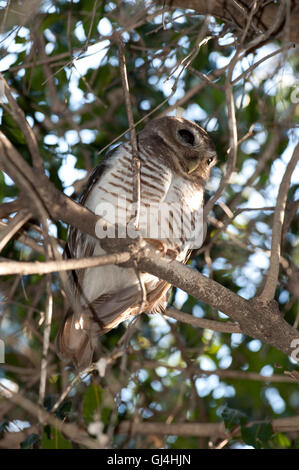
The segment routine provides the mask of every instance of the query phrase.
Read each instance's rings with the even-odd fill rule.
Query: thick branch
[[[249,301],[241,297],[213,280],[206,277],[200,273],[176,261],[169,261],[158,256],[149,251],[145,255],[141,257],[138,262],[138,268],[142,271],[148,272],[168,281],[171,284],[185,291],[189,294],[231,317],[236,322],[238,322],[243,333],[263,341],[274,346],[289,355],[294,352],[293,341],[299,339],[299,332],[290,326],[282,317],[274,300],[271,304],[261,302],[257,298]]]
[[[12,213],[17,211],[21,209],[22,207],[21,203],[19,199],[15,199],[17,200],[1,204],[0,207],[0,219],[4,218],[6,217]]]
[[[46,211],[50,218],[54,220],[62,220],[67,223],[76,226],[79,230],[95,237],[95,225],[98,219],[93,213],[86,208],[77,204],[58,190],[55,187],[44,174],[38,172],[38,175],[24,160],[4,134],[0,130],[0,168],[4,170],[14,181],[19,189],[23,191],[23,202],[33,211],[39,216]],[[25,201],[25,195],[29,200]],[[39,184],[36,184],[37,180]]]
[[[157,3],[174,7],[178,7],[184,9],[192,9],[203,15],[212,15],[229,23],[243,31],[245,30],[249,14],[249,10],[240,5],[241,2],[222,0],[213,0],[209,1],[203,0],[167,0],[163,3],[162,0],[156,0]],[[266,2],[264,7],[259,6],[253,16],[252,23],[253,28],[262,31],[270,29],[276,20],[280,2],[275,3],[273,2]],[[289,36],[287,39],[293,42],[299,43],[299,6],[297,1],[291,1],[291,11],[289,29]],[[286,20],[286,9],[279,21],[275,33],[279,33],[282,29]]]

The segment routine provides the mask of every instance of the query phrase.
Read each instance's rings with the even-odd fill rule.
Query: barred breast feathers
[[[169,222],[170,231],[166,233],[160,232],[158,238],[164,239],[169,246],[180,250],[179,260],[183,260],[186,255],[185,239],[173,239],[176,227],[181,223],[182,210],[191,211],[198,211],[202,204],[202,196],[203,192],[194,187],[188,180],[174,174],[172,170],[157,157],[154,149],[149,146],[139,151],[141,161],[141,203],[145,206],[152,204],[159,204],[164,201],[168,203],[179,203],[173,205],[172,218]],[[126,214],[127,204],[132,203],[132,155],[130,143],[126,143],[119,146],[105,163],[105,168],[96,180],[97,170],[91,189],[85,201],[85,206],[93,212],[99,214],[99,205],[107,203],[117,209],[118,223],[127,223],[128,219]],[[84,270],[82,285],[86,300],[90,301],[110,291],[113,285],[113,290],[138,284],[134,270],[130,270],[116,266],[106,266]],[[75,256],[94,256],[106,253],[98,241],[83,233],[81,238],[77,233],[75,247]],[[148,282],[156,277],[148,275]],[[107,217],[110,223],[109,217],[112,213],[108,211]],[[95,283],[95,279],[102,280]],[[155,225],[158,226],[158,219]]]

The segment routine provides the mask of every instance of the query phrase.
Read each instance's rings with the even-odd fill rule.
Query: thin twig
[[[11,220],[10,220],[3,230],[0,231],[0,252],[20,229],[32,216],[32,215],[27,209],[23,209],[18,212],[18,214]]]
[[[254,0],[250,13],[248,17],[247,21],[241,40],[241,44],[243,44],[246,37],[249,29],[252,24],[253,24],[252,19],[257,9],[257,0]]]
[[[11,107],[12,115],[15,120],[19,126],[25,137],[29,149],[31,154],[33,166],[39,170],[43,170],[43,164],[41,156],[39,151],[38,144],[36,137],[33,130],[28,123],[25,116],[24,111],[20,107],[17,102],[12,95],[11,90],[8,84],[1,73],[0,78],[3,81],[5,89],[5,94]]]
[[[11,0],[8,0],[7,3],[6,7],[4,8],[4,12],[0,28],[0,34],[1,36],[4,30],[8,14],[10,6],[10,4]]]
[[[248,76],[248,74],[254,70],[260,65],[269,59],[289,49],[294,47],[294,43],[289,43],[285,44],[280,48],[273,51],[256,62],[250,66],[243,72],[239,75],[232,81],[232,85],[236,85],[241,79]]]
[[[56,416],[48,412],[19,393],[14,393],[9,389],[2,383],[0,383],[0,393],[2,396],[16,405],[22,408],[32,415],[38,417],[42,418],[43,422],[49,424],[58,430],[63,432],[69,439],[88,448],[97,449],[99,448],[95,440],[91,439],[83,430],[73,423],[65,423],[57,418]]]
[[[112,264],[121,264],[129,261],[131,254],[128,252],[124,252],[120,253],[116,253],[105,255],[83,258],[64,260],[60,260],[41,262],[18,262],[7,260],[2,258],[0,264],[0,275],[23,274],[23,275],[36,274],[45,274],[55,272],[65,271],[88,268]]]
[[[209,200],[204,209],[204,215],[207,215],[221,195],[223,191],[229,182],[231,176],[234,170],[236,163],[237,159],[238,141],[237,124],[236,120],[234,100],[233,89],[231,82],[231,76],[234,67],[234,63],[232,63],[229,71],[225,86],[225,90],[226,98],[228,119],[229,135],[229,149],[228,151],[229,155],[226,172],[222,179],[220,184],[218,188],[213,197]]]
[[[299,145],[298,143],[288,164],[280,185],[279,191],[276,203],[276,208],[274,213],[272,233],[271,254],[269,271],[268,272],[265,286],[260,297],[265,300],[270,300],[274,298],[278,279],[280,262],[281,248],[281,238],[286,206],[287,197],[291,176],[299,160]]]
[[[4,203],[0,205],[0,219],[7,217],[11,213],[19,211],[22,207],[20,199],[16,199],[16,200],[10,202]]]
[[[133,182],[133,206],[135,209],[135,219],[134,224],[135,230],[139,230],[140,206],[140,189],[141,185],[140,180],[140,160],[138,154],[138,149],[136,132],[130,96],[129,86],[127,72],[125,54],[124,45],[121,36],[119,36],[118,41],[119,59],[119,63],[121,79],[123,88],[124,97],[129,125],[130,129],[130,140],[132,151],[132,160]]]
[[[46,389],[46,383],[48,363],[48,353],[50,341],[51,325],[52,321],[53,305],[53,298],[51,286],[51,277],[49,274],[47,282],[47,303],[46,310],[44,331],[43,338],[43,346],[41,366],[40,384],[39,391],[39,399],[38,404],[43,407],[45,395]]]
[[[96,11],[98,4],[98,0],[95,0],[93,4],[93,7],[90,22],[89,28],[87,36],[84,47],[85,51],[87,49],[90,39],[95,20]]]
[[[191,315],[177,310],[173,308],[166,308],[164,315],[175,319],[178,321],[197,327],[225,333],[242,333],[241,329],[237,323],[229,322],[224,322],[195,317]]]
[[[199,376],[208,377],[212,375],[216,375],[223,379],[228,380],[251,380],[259,382],[274,383],[292,383],[297,382],[295,378],[285,374],[276,374],[269,376],[261,375],[260,373],[240,370],[221,369],[211,370],[206,370],[201,368],[198,362],[195,361],[188,367],[194,375]],[[146,360],[142,361],[143,368],[148,368],[155,369],[159,367],[164,367],[170,370],[182,371],[183,373],[186,369],[186,366],[180,365],[171,365],[165,361],[159,360]],[[134,369],[140,367],[140,363],[136,361],[136,367],[134,364]],[[197,356],[200,357],[200,350]]]
[[[153,114],[166,104],[170,98],[175,92],[176,91],[171,91],[173,92],[169,96],[153,109],[139,120],[135,123],[135,128]],[[110,146],[114,144],[118,141],[126,134],[131,131],[132,127],[129,127],[115,138],[108,144],[101,149],[98,153],[98,155],[100,155],[104,153]]]

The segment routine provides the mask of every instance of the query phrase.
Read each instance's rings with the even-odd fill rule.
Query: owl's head
[[[161,158],[176,172],[194,181],[197,179],[206,181],[209,178],[211,169],[215,164],[217,160],[214,144],[206,131],[196,124],[186,119],[172,116],[168,116],[150,121],[139,135],[139,142],[155,151],[157,155]]]

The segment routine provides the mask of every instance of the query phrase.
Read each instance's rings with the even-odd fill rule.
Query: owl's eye
[[[209,165],[214,161],[214,157],[209,157],[207,160],[207,164]]]
[[[182,141],[183,142],[192,146],[194,145],[195,138],[193,134],[193,133],[186,129],[182,129],[178,131],[179,136]]]

